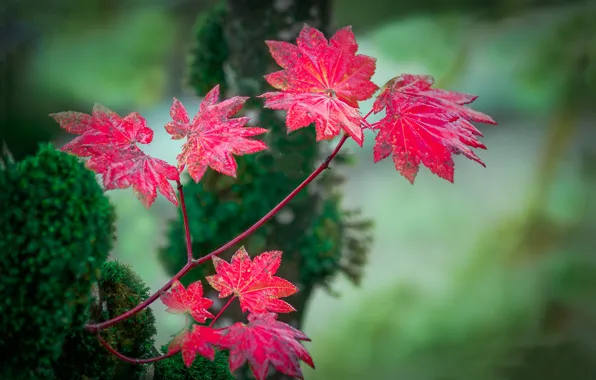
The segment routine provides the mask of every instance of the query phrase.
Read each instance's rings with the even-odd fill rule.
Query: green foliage
[[[225,76],[223,65],[228,56],[228,47],[224,35],[223,24],[225,20],[226,12],[226,4],[222,1],[209,10],[200,14],[195,25],[195,45],[192,50],[190,60],[189,84],[193,87],[198,96],[203,96],[216,85],[220,83],[222,93],[226,92],[225,81]]]
[[[84,376],[96,379],[117,380],[115,379],[129,380],[140,379],[147,370],[147,366],[133,365],[122,361],[111,354],[100,345],[95,336],[81,328],[72,332],[65,344],[62,357],[55,367],[55,372],[60,374],[61,378],[80,379]],[[139,276],[128,266],[116,261],[110,261],[103,265],[100,278],[98,282],[99,295],[94,312],[86,316],[92,320],[106,320],[126,312],[149,297],[149,289]],[[113,347],[123,354],[135,358],[146,358],[151,357],[154,343],[154,336],[156,332],[154,315],[151,309],[145,309],[134,316],[102,332],[102,337]]]
[[[80,328],[85,320],[77,316],[84,314],[91,302],[91,287],[112,246],[114,234],[114,212],[93,174],[75,157],[58,151],[49,145],[43,145],[36,155],[15,164],[9,164],[0,173],[0,207],[2,214],[0,221],[0,274],[0,292],[3,296],[0,300],[0,347],[5,354],[0,374],[2,379],[31,379],[52,377],[51,363],[59,357],[65,339],[72,328]]]
[[[306,284],[319,283],[326,284],[338,270],[344,272],[353,282],[358,283],[362,274],[362,270],[372,238],[368,232],[372,225],[370,221],[358,218],[358,212],[341,210],[339,206],[341,197],[337,194],[324,201],[323,206],[313,223],[303,234],[298,236],[298,247],[301,251],[301,262],[300,271],[301,281]]]
[[[190,379],[203,380],[233,380],[234,376],[230,373],[228,363],[228,354],[224,351],[217,351],[213,362],[199,355],[198,354],[190,368],[186,367],[179,353],[173,356],[155,363],[153,380],[186,380]],[[161,350],[166,353],[169,345],[164,345]]]
[[[102,313],[104,320],[117,316],[131,309],[149,297],[149,288],[130,267],[118,262],[107,262],[102,269],[102,276],[99,284],[101,301],[106,303],[107,311]],[[147,308],[132,317],[107,330],[104,337],[109,344],[125,355],[137,358],[150,358],[154,342],[154,337],[156,333],[155,318],[151,309]],[[141,366],[131,365],[114,358],[118,362],[115,379],[137,379],[146,370]]]
[[[93,379],[105,379],[110,380],[114,378],[115,370],[115,358],[107,352],[105,348],[100,344],[95,335],[90,333],[83,328],[83,325],[88,322],[94,320],[94,316],[98,314],[99,310],[99,306],[96,302],[89,310],[79,313],[77,320],[81,323],[77,328],[70,330],[62,348],[62,353],[60,357],[54,364],[55,379],[60,379],[77,380],[86,378]]]

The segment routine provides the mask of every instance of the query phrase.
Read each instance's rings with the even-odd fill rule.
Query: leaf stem
[[[372,107],[369,112],[364,116],[363,115],[363,120],[365,120],[372,114],[374,109]]]
[[[94,324],[88,324],[84,327],[91,332],[96,332],[109,327],[122,321],[130,317],[149,306],[151,304],[171,287],[174,282],[182,277],[193,268],[218,255],[230,248],[253,233],[271,218],[319,175],[325,170],[329,168],[329,164],[339,152],[349,136],[344,134],[332,153],[323,161],[320,166],[316,169],[297,187],[277,205],[253,225],[230,241],[208,254],[198,259],[190,259],[187,263],[178,273],[156,292],[137,306],[118,316],[103,322]],[[185,208],[181,196],[181,207],[183,207],[183,217],[185,213]],[[191,239],[187,236],[187,245]],[[185,221],[185,225],[189,224]],[[192,257],[192,252],[189,256]]]
[[[104,348],[105,348],[111,353],[116,356],[123,361],[134,364],[145,364],[154,362],[162,360],[172,356],[180,352],[180,348],[171,351],[163,355],[158,356],[144,359],[132,358],[125,355],[119,352],[111,346],[108,342],[104,340],[97,331],[97,338]]]
[[[213,326],[223,313],[229,306],[236,297],[234,294],[228,301],[221,309],[211,322],[209,325],[209,327],[213,327]]]
[[[124,320],[143,310],[151,304],[171,287],[174,282],[179,279],[194,267],[189,261],[178,273],[156,292],[144,301],[135,307],[120,315],[106,321],[94,324],[86,324],[85,329],[91,332],[95,332],[107,328]]]
[[[177,187],[179,194],[180,202],[180,206],[183,218],[183,222],[185,231],[185,235],[187,254],[187,259],[189,263],[193,257],[192,249],[191,238],[188,219],[183,190],[183,186],[179,179],[177,181]]]
[[[264,224],[291,200],[323,171],[328,168],[330,163],[337,154],[349,136],[348,135],[344,135],[333,151],[316,170],[311,173],[307,178],[276,206],[272,209],[252,226],[219,248],[199,259],[192,259],[192,265],[198,265],[221,253],[230,248],[253,233]]]

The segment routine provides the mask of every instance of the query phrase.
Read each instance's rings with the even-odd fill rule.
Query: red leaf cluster
[[[261,94],[267,108],[287,111],[286,124],[289,133],[314,123],[318,140],[330,140],[343,132],[344,138],[327,160],[269,214],[239,237],[238,242],[257,228],[327,167],[349,135],[362,147],[364,138],[363,125],[377,131],[374,149],[375,163],[392,155],[396,169],[413,184],[421,163],[435,174],[452,182],[454,174],[453,154],[460,154],[484,165],[471,148],[486,148],[478,139],[482,134],[471,122],[496,124],[490,117],[467,107],[476,96],[433,88],[433,77],[405,74],[388,81],[375,101],[371,113],[386,112],[379,122],[370,125],[360,114],[358,102],[372,97],[379,88],[370,80],[375,70],[375,59],[361,54],[350,27],[342,28],[328,41],[320,30],[304,25],[295,44],[279,41],[266,41],[273,58],[283,69],[264,77],[278,91]],[[153,203],[158,191],[177,206],[178,201],[169,180],[179,181],[179,172],[186,168],[195,182],[199,182],[209,167],[225,175],[236,176],[237,165],[234,156],[259,152],[267,148],[264,142],[251,138],[268,131],[257,127],[246,127],[249,117],[234,117],[248,98],[237,96],[219,102],[219,86],[215,86],[204,98],[196,115],[191,119],[182,103],[175,98],[169,112],[173,120],[164,127],[173,139],[187,139],[177,159],[178,168],[144,154],[137,144],[150,144],[154,133],[137,112],[122,118],[102,105],[95,105],[91,115],[75,112],[51,114],[67,132],[78,135],[62,149],[81,157],[88,157],[87,166],[101,175],[106,190],[131,187],[147,208]],[[200,280],[185,288],[179,281],[174,281],[169,291],[159,296],[170,313],[189,314],[200,324],[211,319],[211,326],[193,325],[192,330],[185,329],[170,343],[169,352],[181,350],[185,365],[190,366],[198,354],[213,361],[216,348],[230,351],[230,367],[233,372],[247,361],[257,379],[265,379],[270,365],[288,375],[301,378],[300,360],[314,368],[313,360],[300,342],[309,340],[302,332],[276,319],[278,314],[296,310],[281,298],[295,294],[298,290],[292,283],[275,275],[280,266],[282,253],[278,251],[263,252],[252,260],[244,248],[240,248],[228,262],[213,255],[215,274],[205,279],[219,294],[219,298],[237,298],[243,311],[248,313],[248,324],[238,323],[217,330],[211,327],[218,317],[208,311],[214,302],[204,296]],[[202,260],[194,261],[189,247],[189,263],[176,278]],[[182,207],[188,246],[190,239],[186,210]],[[111,320],[112,325],[137,310],[133,310]]]
[[[216,274],[206,278],[214,289],[220,292],[220,299],[232,295],[238,298],[243,311],[249,311],[248,324],[238,323],[222,329],[215,329],[206,326],[194,325],[192,331],[184,330],[173,340],[169,347],[169,351],[180,349],[186,366],[190,366],[197,354],[213,360],[215,348],[230,350],[230,371],[236,371],[244,362],[248,361],[255,376],[258,380],[265,379],[270,364],[279,371],[292,376],[302,378],[299,362],[301,360],[314,368],[312,359],[306,350],[299,342],[308,339],[303,333],[287,324],[276,320],[276,314],[294,311],[293,307],[279,298],[288,296],[297,292],[297,288],[288,281],[274,275],[281,263],[281,251],[264,252],[251,260],[243,246],[233,256],[230,263],[217,257],[213,257]],[[161,296],[162,302],[168,307],[167,311],[174,313],[190,313],[197,322],[203,323],[214,316],[207,310],[213,302],[203,297],[203,291],[200,281],[193,283],[186,290],[177,280],[169,291]]]
[[[157,190],[175,205],[179,204],[174,190],[168,180],[179,180],[179,174],[176,168],[162,160],[154,158],[141,151],[137,144],[150,144],[153,138],[153,130],[147,126],[144,118],[135,112],[130,114],[123,118],[114,112],[101,105],[96,104],[91,115],[72,111],[50,114],[67,132],[79,135],[61,149],[81,157],[90,157],[86,164],[90,169],[103,176],[103,183],[106,190],[132,187],[139,200],[148,208],[154,202],[157,195]]]

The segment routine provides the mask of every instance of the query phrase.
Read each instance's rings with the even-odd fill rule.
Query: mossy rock
[[[60,355],[64,340],[72,329],[80,328],[85,321],[76,316],[85,313],[91,303],[91,286],[112,247],[114,236],[114,210],[92,173],[75,157],[56,150],[50,145],[42,145],[36,155],[15,164],[10,162],[0,173],[0,208],[2,212],[0,219],[0,293],[4,295],[0,299],[0,347],[4,353],[0,374],[1,379],[45,379],[53,377],[52,364]]]
[[[62,357],[55,367],[55,372],[60,374],[60,379],[80,379],[85,378],[101,380],[131,380],[142,379],[150,365],[135,365],[124,362],[114,356],[101,346],[95,336],[81,328],[72,332],[65,344]],[[110,261],[103,265],[100,278],[98,282],[99,298],[95,303],[95,308],[87,317],[92,320],[98,320],[97,315],[101,315],[101,320],[106,320],[117,316],[129,310],[149,297],[149,289],[139,276],[128,266],[116,261]],[[152,356],[154,337],[156,333],[155,320],[152,310],[148,308],[128,319],[113,326],[102,332],[102,337],[113,347],[124,355],[135,358],[147,358]]]

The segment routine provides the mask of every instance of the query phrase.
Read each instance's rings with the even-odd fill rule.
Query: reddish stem
[[[363,115],[363,119],[365,122],[367,118],[372,114],[374,109],[372,107],[371,109],[364,117]]]
[[[264,224],[291,200],[323,171],[329,167],[329,164],[337,154],[349,136],[345,133],[333,151],[318,168],[314,171],[296,188],[276,206],[252,226],[245,231],[214,251],[198,259],[194,259],[192,262],[193,265],[198,265],[208,260],[212,257],[220,254],[233,246],[253,233]]]
[[[236,297],[234,294],[222,308],[214,318],[209,325],[209,327],[213,327],[213,326],[215,323],[223,313],[229,306]]]
[[[122,321],[127,319],[133,315],[146,308],[170,288],[175,281],[180,279],[185,274],[194,267],[191,263],[187,263],[179,272],[155,293],[138,305],[124,313],[114,318],[95,324],[86,324],[85,329],[91,332],[95,332],[109,327]]]
[[[162,355],[155,357],[143,359],[133,358],[126,356],[122,354],[112,347],[108,342],[104,340],[98,332],[97,334],[97,338],[102,345],[111,353],[116,356],[123,361],[134,364],[145,364],[154,362],[162,360],[172,356],[180,352],[180,348],[174,350]]]
[[[183,189],[182,183],[178,179],[177,186],[179,194],[180,202],[180,206],[182,213],[185,232],[185,236],[187,253],[187,259],[189,263],[192,259],[193,254],[192,251],[191,237],[188,220],[187,212],[185,204]]]
[[[349,136],[344,134],[332,153],[328,156],[320,166],[316,169],[294,190],[276,206],[252,226],[219,248],[199,259],[192,259],[169,281],[155,293],[135,307],[116,317],[100,323],[94,324],[88,324],[84,327],[89,331],[94,332],[107,328],[128,318],[147,307],[169,289],[174,282],[184,276],[188,271],[213,257],[218,255],[252,234],[272,217],[322,172],[329,167],[330,162],[334,159]]]

